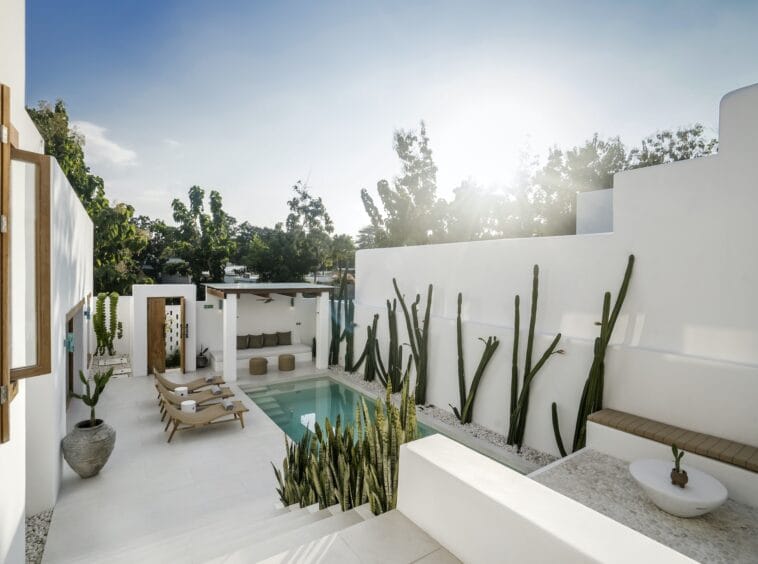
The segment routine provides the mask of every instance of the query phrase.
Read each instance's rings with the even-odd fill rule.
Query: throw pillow
[[[264,345],[266,347],[278,346],[278,338],[276,333],[270,334],[263,333],[263,337]]]
[[[292,331],[287,332],[277,332],[278,342],[279,345],[292,345]]]
[[[248,339],[248,335],[244,335],[240,336],[238,334],[237,339],[237,348],[238,350],[245,349],[249,348]]]
[[[264,344],[263,334],[252,335],[248,335],[249,341],[249,347],[254,349],[259,348],[263,348]]]

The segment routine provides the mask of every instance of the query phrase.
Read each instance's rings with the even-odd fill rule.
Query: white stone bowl
[[[726,501],[728,493],[723,484],[708,474],[691,467],[682,465],[682,469],[688,473],[688,483],[683,489],[671,483],[670,474],[674,465],[673,461],[650,459],[636,460],[630,464],[630,472],[652,502],[661,509],[676,516],[689,518],[705,514],[717,508]]]

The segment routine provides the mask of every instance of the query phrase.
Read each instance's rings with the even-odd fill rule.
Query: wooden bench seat
[[[740,467],[758,473],[758,448],[741,443],[685,429],[627,413],[610,409],[604,409],[589,415],[588,420],[592,422],[668,445],[676,444],[679,449]]]

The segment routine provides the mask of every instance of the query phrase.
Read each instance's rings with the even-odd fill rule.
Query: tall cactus
[[[539,266],[534,264],[533,273],[530,318],[527,340],[527,344],[522,385],[520,395],[518,391],[518,365],[520,322],[520,299],[518,294],[515,299],[514,330],[514,342],[512,364],[511,399],[510,423],[507,438],[507,444],[516,446],[519,451],[523,443],[529,403],[531,382],[552,354],[562,354],[563,350],[555,350],[562,335],[558,333],[535,365],[532,367],[532,361],[537,310],[539,283]]]
[[[606,351],[627,293],[635,261],[634,255],[630,254],[616,301],[611,311],[611,292],[605,292],[604,297],[601,321],[595,324],[600,325],[600,335],[595,339],[593,351],[593,361],[583,389],[578,410],[572,444],[572,452],[582,448],[586,445],[586,425],[587,417],[592,413],[602,409],[604,381],[604,362]],[[557,415],[557,407],[554,402],[551,407],[555,437],[561,453],[565,455],[565,449],[561,450],[562,440]]]
[[[379,315],[375,313],[371,326],[367,328],[367,336],[365,345],[362,353],[358,360],[354,363],[352,372],[358,371],[365,361],[364,380],[369,381],[373,381],[378,373],[377,364],[377,356],[378,342],[376,337]]]
[[[458,293],[457,322],[458,377],[459,381],[460,410],[451,405],[454,413],[461,423],[468,423],[472,422],[474,404],[479,385],[488,364],[500,344],[496,336],[491,336],[486,339],[479,338],[485,345],[480,361],[474,376],[468,393],[466,392],[465,371],[463,352],[462,321],[461,319],[462,301],[462,294]]]
[[[403,354],[402,345],[399,341],[397,322],[397,300],[387,300],[386,305],[388,317],[389,339],[388,361],[385,369],[379,349],[377,340],[376,347],[376,357],[379,370],[377,373],[383,385],[387,386],[387,382],[391,383],[393,389],[398,390],[401,388],[403,373]]]
[[[354,372],[353,366],[355,361],[354,356],[354,342],[355,338],[354,334],[355,324],[354,320],[355,310],[355,306],[354,299],[346,298],[345,305],[345,326],[343,336],[346,344],[344,361],[345,369],[349,372]]]
[[[339,272],[339,286],[336,295],[330,295],[331,331],[331,338],[329,354],[329,365],[339,365],[339,359],[340,343],[345,337],[342,327],[342,323],[343,319],[342,315],[343,307],[347,300],[346,296],[347,288],[347,268]]]
[[[114,340],[123,338],[123,324],[118,320],[117,309],[119,295],[116,291],[109,294],[105,293],[98,294],[96,299],[95,312],[93,316],[93,326],[96,337],[96,355],[103,356],[107,353],[111,356],[115,355]],[[105,302],[107,298],[109,302],[108,324],[106,328],[106,319]]]
[[[429,283],[427,294],[426,307],[424,315],[423,326],[419,324],[418,308],[421,298],[420,294],[416,294],[416,298],[411,306],[412,314],[410,314],[406,303],[395,278],[393,278],[393,285],[404,314],[409,341],[412,352],[416,372],[415,395],[416,402],[421,405],[426,404],[426,394],[428,375],[429,340],[430,315],[433,290],[433,285]]]

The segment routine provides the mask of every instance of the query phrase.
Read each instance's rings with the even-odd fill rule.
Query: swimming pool
[[[328,377],[323,377],[294,382],[270,385],[263,389],[245,392],[293,441],[299,441],[309,430],[314,431],[316,421],[323,428],[326,417],[334,425],[339,414],[343,425],[355,423],[355,408],[362,396],[369,406],[369,412],[373,417],[375,400]],[[418,434],[419,438],[433,434],[438,431],[418,422]]]

